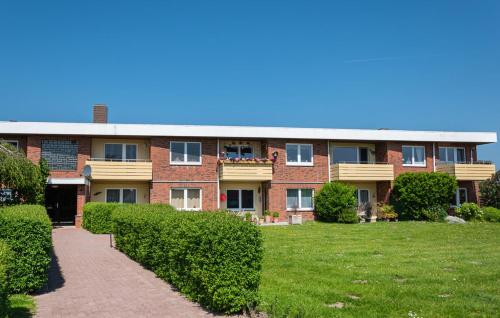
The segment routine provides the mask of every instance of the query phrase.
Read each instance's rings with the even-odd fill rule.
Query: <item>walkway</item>
[[[74,317],[214,317],[197,305],[187,300],[178,293],[172,290],[170,286],[114,248],[109,248],[109,235],[93,235],[84,230],[68,227],[53,229],[53,241],[55,254],[49,275],[49,285],[36,296],[37,310],[36,317],[45,318]]]

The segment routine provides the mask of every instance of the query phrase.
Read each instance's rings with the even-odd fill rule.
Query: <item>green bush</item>
[[[331,182],[325,184],[315,196],[315,210],[319,219],[330,222],[353,223],[358,223],[357,210],[357,200],[355,194],[356,188],[353,186],[339,182]]]
[[[482,208],[483,213],[483,217],[484,221],[491,222],[500,222],[500,209],[499,209],[492,207],[486,207]]]
[[[10,264],[12,260],[11,250],[5,242],[0,241],[0,317],[6,317],[9,303],[8,300],[8,271]]]
[[[121,205],[118,203],[111,203],[93,202],[89,202],[84,205],[83,210],[82,227],[94,234],[104,234],[111,233],[112,229],[111,216],[112,212]]]
[[[448,216],[448,212],[443,207],[435,206],[437,207],[432,207],[427,209],[423,209],[421,212],[422,217],[426,220],[428,221],[437,222],[444,221],[444,219]]]
[[[0,239],[5,241],[11,249],[14,256],[10,270],[9,288],[11,293],[25,293],[37,290],[45,284],[48,278],[47,273],[51,257],[51,252],[52,242],[51,237],[52,225],[44,207],[36,205],[18,205],[4,208],[0,210]]]
[[[490,206],[500,208],[500,169],[489,179],[484,181],[480,183],[480,190],[482,202],[485,206]]]
[[[262,257],[262,238],[259,230],[253,223],[245,222],[239,217],[225,212],[178,212],[165,207],[144,206],[140,207],[131,205],[118,208],[112,215],[113,229],[117,248],[146,267],[154,271],[157,276],[169,282],[191,299],[212,310],[227,313],[236,313],[247,307],[255,306],[258,299],[258,290]]]
[[[455,208],[455,213],[457,216],[462,218],[466,220],[476,220],[481,221],[483,218],[483,212],[476,203],[464,203],[459,207]]]
[[[410,172],[401,174],[396,178],[392,193],[392,202],[401,219],[414,220],[426,220],[424,212],[428,213],[429,209],[435,209],[440,208],[446,210],[448,207],[457,187],[457,182],[455,178],[444,173],[427,173],[423,172],[419,173],[414,173]]]

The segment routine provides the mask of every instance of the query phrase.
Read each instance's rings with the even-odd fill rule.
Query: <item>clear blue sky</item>
[[[290,1],[233,1],[15,1],[0,1],[0,120],[15,119],[22,121],[91,121],[91,104],[104,102],[110,106],[110,122],[130,123],[209,124],[232,125],[268,125],[313,127],[418,129],[427,130],[500,131],[500,1]],[[500,145],[481,146],[480,157],[500,162]]]

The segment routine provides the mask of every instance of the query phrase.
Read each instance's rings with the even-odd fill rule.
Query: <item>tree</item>
[[[358,223],[357,210],[357,200],[355,194],[356,189],[354,186],[338,182],[331,182],[325,184],[317,194],[315,197],[315,210],[318,217],[322,220],[331,222],[350,223]]]
[[[484,181],[480,183],[480,192],[483,205],[488,206],[497,207],[495,208],[500,208],[500,169],[489,179]]]
[[[414,173],[410,172],[401,174],[396,178],[392,193],[392,200],[397,212],[402,219],[417,220],[423,220],[427,219],[428,211],[439,210],[448,210],[452,198],[458,186],[456,178],[444,173],[428,172]]]
[[[43,204],[46,182],[49,172],[47,163],[42,159],[37,166],[33,163],[20,151],[8,144],[0,141],[0,189],[10,189],[11,195],[7,198],[3,197],[0,204],[18,204],[22,203],[31,204]]]

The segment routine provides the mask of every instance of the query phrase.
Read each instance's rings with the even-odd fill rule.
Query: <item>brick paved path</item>
[[[36,317],[44,318],[75,317],[214,317],[197,305],[185,299],[178,293],[172,290],[168,284],[158,278],[151,272],[142,268],[139,264],[129,259],[122,253],[109,246],[109,235],[93,235],[86,231],[72,228],[58,228],[53,230],[53,240],[55,255],[49,276],[49,285],[36,296],[37,310]]]

